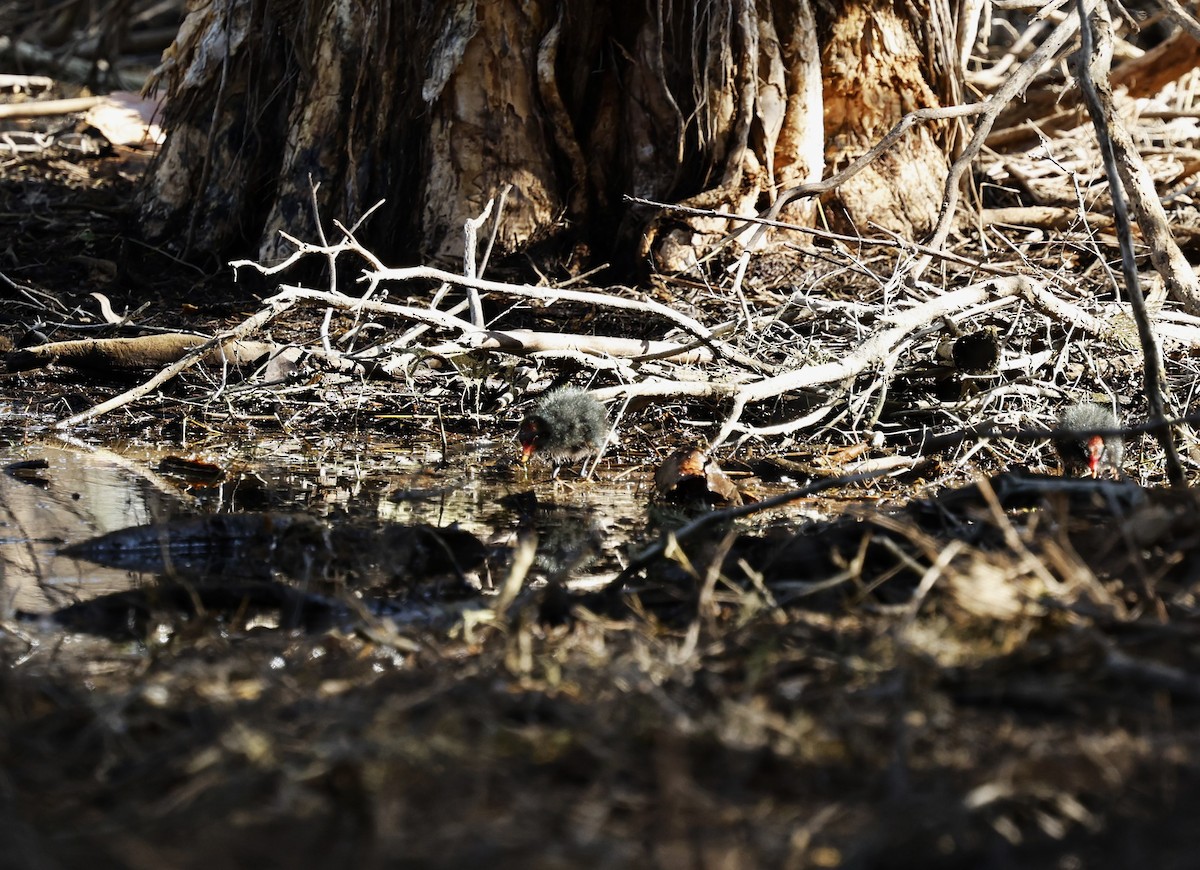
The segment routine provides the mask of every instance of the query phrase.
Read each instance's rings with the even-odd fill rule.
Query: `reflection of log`
[[[450,573],[460,577],[483,563],[487,552],[476,536],[456,528],[438,528],[423,524],[350,524],[330,526],[307,515],[269,512],[194,517],[121,529],[62,548],[59,553],[108,567],[182,577],[198,582],[221,584],[237,577],[237,581],[270,579],[280,574],[301,581],[350,581],[359,586],[392,586],[402,580],[420,581]]]
[[[209,341],[208,337],[190,334],[171,333],[130,338],[93,339],[56,342],[15,351],[5,355],[5,365],[8,371],[22,371],[57,364],[80,368],[90,368],[106,370],[129,370],[158,368],[176,361],[195,348]],[[219,348],[214,348],[204,357],[204,362],[211,364],[251,365],[280,348],[275,343],[260,341],[232,341]]]
[[[143,641],[166,626],[176,626],[203,614],[228,620],[253,621],[260,628],[270,616],[284,630],[326,631],[338,624],[351,625],[351,611],[333,599],[296,589],[282,583],[266,581],[237,583],[229,586],[209,587],[165,581],[159,585],[135,588],[105,595],[58,609],[52,615],[53,621],[75,632],[86,632],[118,640]],[[41,619],[41,615],[18,611],[18,619]]]

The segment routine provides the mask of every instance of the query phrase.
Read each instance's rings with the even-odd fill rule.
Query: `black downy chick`
[[[533,410],[522,422],[518,434],[518,439],[522,447],[522,463],[527,463],[535,453],[557,462],[579,459],[597,451],[603,444],[609,432],[608,422],[604,406],[587,391],[573,388],[564,388],[550,393],[541,398]]]
[[[1061,462],[1064,475],[1100,476],[1101,471],[1111,469],[1115,475],[1120,476],[1124,450],[1123,440],[1120,435],[1078,435],[1069,433],[1093,430],[1112,430],[1120,427],[1118,420],[1108,408],[1097,404],[1086,403],[1069,406],[1059,418],[1058,427],[1066,432],[1053,440]]]

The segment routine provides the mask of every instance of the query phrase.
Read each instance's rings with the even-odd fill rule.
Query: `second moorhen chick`
[[[1062,464],[1064,474],[1099,477],[1101,470],[1111,469],[1119,477],[1124,453],[1123,438],[1119,435],[1098,435],[1074,434],[1097,430],[1114,430],[1120,427],[1118,420],[1108,408],[1097,404],[1085,403],[1070,406],[1061,415],[1058,422],[1058,428],[1065,431],[1054,439],[1054,445]]]
[[[587,391],[573,388],[564,388],[549,393],[542,398],[521,424],[517,437],[522,447],[522,463],[526,463],[536,453],[556,462],[579,459],[597,451],[603,444],[610,431],[604,406]]]

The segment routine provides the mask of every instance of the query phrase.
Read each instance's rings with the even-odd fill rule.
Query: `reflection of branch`
[[[668,532],[654,544],[635,555],[629,563],[603,590],[604,595],[619,595],[626,583],[654,561],[662,557],[672,545],[692,539],[715,526],[791,503],[823,491],[867,481],[894,473],[895,469],[887,468],[823,479],[794,490],[747,505],[742,505],[707,513],[679,528]]]

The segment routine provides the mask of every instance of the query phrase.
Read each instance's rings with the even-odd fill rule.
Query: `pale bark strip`
[[[559,5],[555,20],[538,46],[536,71],[539,92],[549,120],[548,127],[557,147],[566,158],[570,171],[569,183],[562,184],[568,191],[568,213],[577,220],[585,217],[588,204],[588,171],[587,160],[579,143],[574,124],[562,97],[558,84],[557,62],[566,5]]]

